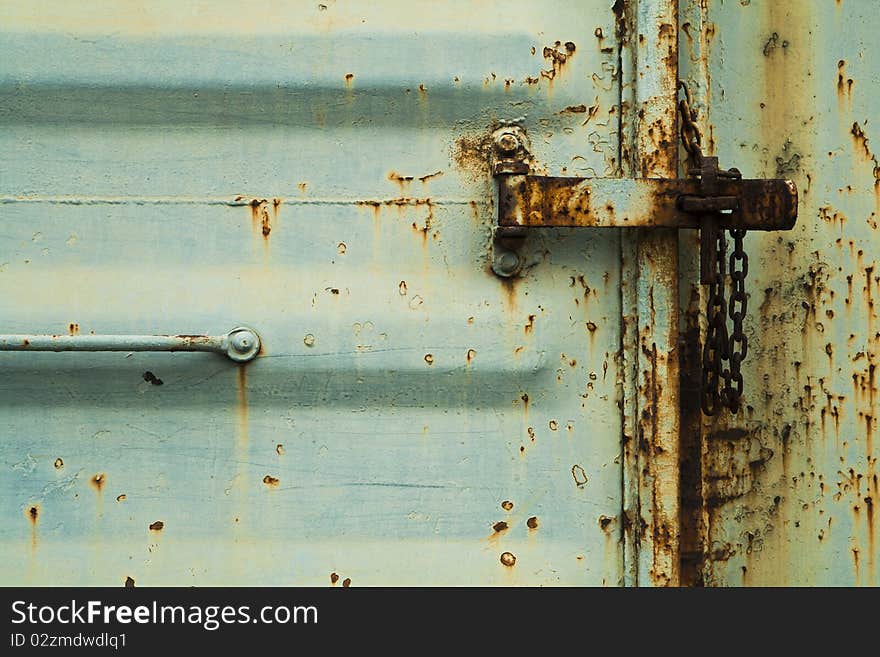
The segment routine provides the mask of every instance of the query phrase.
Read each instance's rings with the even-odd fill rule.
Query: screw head
[[[516,135],[510,132],[503,132],[496,139],[496,145],[499,150],[500,151],[507,154],[511,154],[517,151],[520,147],[520,140]]]

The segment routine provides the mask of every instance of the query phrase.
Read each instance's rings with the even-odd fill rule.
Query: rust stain
[[[268,210],[269,203],[268,199],[261,199],[253,198],[249,204],[252,222],[255,228],[258,228],[263,238],[267,241],[272,229],[272,224]],[[281,203],[280,199],[272,199],[273,212],[276,219],[278,215],[278,209]]]
[[[508,529],[508,523],[504,521],[500,521],[493,524],[492,528],[495,533],[499,533]]]
[[[517,311],[518,301],[517,287],[523,279],[518,277],[502,278],[497,277],[492,273],[492,277],[497,279],[501,286],[504,297],[505,306],[509,312],[513,312]],[[491,269],[488,270],[491,274]]]
[[[534,328],[534,324],[536,317],[534,314],[528,316],[527,322],[524,327],[524,333],[529,334],[533,332]]]
[[[89,481],[90,485],[100,494],[106,484],[106,475],[103,473],[99,473],[92,476]]]
[[[516,564],[516,559],[515,555],[510,552],[505,551],[500,556],[500,561],[504,566],[508,567],[512,567]]]
[[[339,579],[339,575],[335,572],[330,572],[330,577],[331,585],[335,585],[337,583]]]
[[[469,365],[474,359],[477,353],[475,349],[468,349],[468,350],[466,354],[466,360]]]
[[[163,530],[165,525],[163,521],[157,520],[149,525],[149,531],[159,532]]]
[[[570,41],[563,43],[556,41],[553,46],[545,46],[542,51],[542,57],[550,63],[550,68],[546,70],[541,70],[540,75],[552,82],[557,76],[561,74],[567,61],[573,56],[576,50],[576,45]]]
[[[59,458],[56,458],[53,465],[56,470],[61,469],[64,467],[64,463],[62,459],[63,458],[57,457]]]
[[[403,190],[414,180],[414,176],[410,175],[403,175],[395,171],[390,171],[387,177],[388,180],[397,183],[399,187]]]
[[[280,443],[279,442],[276,446],[275,450],[277,455],[280,456],[284,455],[285,451],[284,445]]]
[[[344,75],[345,86],[349,89],[352,85],[354,77],[355,77],[353,73],[348,73]]]
[[[342,583],[343,588],[347,588],[351,586],[351,582],[352,582],[351,578],[345,578]]]
[[[558,422],[554,419],[555,420],[550,420],[548,424],[550,430],[553,431],[557,431],[558,427]]]
[[[74,336],[79,334],[79,332],[80,328],[78,323],[71,323],[68,325],[68,329],[69,335]]]
[[[424,175],[419,177],[418,179],[423,185],[432,179],[444,175],[444,173],[441,169],[433,173]]]
[[[424,356],[424,360],[429,366],[433,364],[434,362],[434,356],[429,353]]]
[[[37,550],[38,540],[37,525],[41,509],[39,504],[32,504],[25,509],[25,515],[31,523],[31,552],[32,554]]]
[[[339,255],[344,255],[347,251],[347,246],[344,242],[340,242],[337,246],[337,251]]]
[[[846,68],[847,62],[841,58],[837,65],[838,72],[837,79],[837,95],[839,108],[842,109],[844,104],[848,104],[850,110],[852,106],[852,91],[854,83],[852,78],[847,77]]]
[[[408,287],[406,282],[405,280],[401,280],[398,287],[399,294],[402,296],[406,296],[408,291]]]
[[[508,511],[512,510],[514,506],[513,502],[508,500],[506,500],[501,503],[501,507],[503,510]]]
[[[308,183],[306,182],[301,182],[297,183],[297,185],[298,190],[299,189],[300,193],[304,195],[307,191]]]
[[[578,487],[583,487],[587,483],[588,479],[584,470],[583,467],[578,464],[574,464],[571,469],[571,473],[575,482]]]
[[[127,588],[135,588],[135,581],[131,576],[127,576],[125,579],[124,583],[124,587]]]
[[[273,488],[277,488],[281,481],[277,478],[266,473],[262,480],[264,484],[268,487]]]
[[[527,519],[526,524],[529,529],[533,530],[537,529],[539,525],[537,516],[532,516]]]
[[[125,494],[121,494],[117,496],[116,499],[117,502],[121,502],[127,499],[127,495]]]
[[[465,134],[457,138],[454,143],[451,154],[456,166],[463,172],[468,174],[473,181],[482,180],[489,172],[489,163],[493,150],[493,142],[490,134],[482,132],[478,134]]]

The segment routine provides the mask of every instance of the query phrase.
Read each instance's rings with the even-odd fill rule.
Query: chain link
[[[707,329],[702,355],[701,394],[701,408],[706,415],[714,415],[721,406],[736,414],[739,410],[744,387],[741,365],[747,355],[748,341],[743,331],[743,323],[747,310],[745,282],[748,272],[748,257],[744,249],[745,229],[730,229],[730,233],[734,246],[728,262],[726,254],[725,230],[715,228],[715,266],[708,281],[706,313]],[[703,159],[700,130],[697,124],[697,112],[693,109],[689,90],[683,81],[679,81],[678,88],[684,91],[684,98],[679,101],[678,107],[681,120],[680,131],[683,147],[688,154],[691,166],[688,170],[688,176],[700,176]],[[738,169],[715,172],[718,178],[741,178]],[[713,223],[717,226],[717,217],[709,216],[702,222],[703,230],[710,230]],[[727,282],[727,264],[732,288],[729,303],[725,297]],[[732,324],[732,332],[728,333],[728,316]]]

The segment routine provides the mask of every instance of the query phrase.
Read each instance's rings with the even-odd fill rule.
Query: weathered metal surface
[[[880,188],[872,131],[877,116],[877,34],[880,19],[871,3],[854,1],[781,3],[770,0],[743,2],[688,2],[682,16],[687,55],[681,62],[698,84],[694,88],[706,117],[703,144],[749,176],[790,176],[801,190],[800,219],[791,234],[748,234],[745,245],[750,255],[750,312],[744,328],[751,341],[745,366],[745,414],[720,416],[704,424],[700,459],[689,458],[681,477],[690,482],[684,494],[695,531],[688,535],[689,583],[715,585],[878,585],[875,505],[879,491],[876,453],[878,325],[875,303],[878,279]]]
[[[222,336],[193,335],[156,335],[152,336],[136,335],[78,335],[79,326],[73,323],[69,327],[70,335],[0,335],[0,351],[101,352],[212,352],[226,355],[232,360],[238,362],[247,362],[256,357],[260,349],[259,337],[251,328],[239,327]]]
[[[245,323],[259,330],[264,353],[243,367],[208,354],[0,353],[0,465],[0,581],[6,584],[222,584],[618,584],[623,578],[618,350],[621,343],[620,236],[562,229],[526,237],[520,275],[503,281],[491,271],[492,179],[486,165],[487,140],[501,122],[526,127],[542,174],[612,176],[620,165],[619,56],[612,3],[605,0],[545,4],[511,0],[500,3],[329,2],[202,3],[174,1],[129,6],[113,2],[0,3],[0,143],[6,156],[0,162],[0,316],[6,333],[63,333],[74,322],[82,334],[200,334]],[[663,298],[655,296],[661,332],[668,316]],[[663,523],[675,514],[660,500]],[[662,405],[675,401],[664,384]]]
[[[621,293],[624,328],[622,345],[623,445],[624,455],[625,571],[627,585],[678,585],[679,573],[678,432],[679,428],[678,333],[678,237],[676,229],[634,230],[622,240],[621,258],[623,269]],[[627,177],[674,178],[678,169],[675,91],[677,87],[677,3],[670,0],[653,0],[635,3],[615,2],[618,36],[622,42],[620,61],[624,83],[621,96],[621,111],[625,116],[621,139],[622,174]]]
[[[577,178],[516,175],[502,175],[497,178],[499,183],[499,224],[538,227],[559,226],[613,227],[697,228],[699,224],[698,212],[731,210],[719,217],[719,226],[727,228],[745,228],[751,230],[789,230],[794,226],[797,216],[797,189],[787,180],[762,180],[718,181],[718,195],[708,199],[700,195],[700,181],[692,179],[612,178],[581,179]]]

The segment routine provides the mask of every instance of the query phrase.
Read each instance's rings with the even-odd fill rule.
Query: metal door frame
[[[679,582],[679,429],[680,425],[678,327],[679,238],[677,229],[628,229],[621,242],[622,282],[622,399],[623,421],[622,451],[624,586],[677,586]],[[627,177],[675,178],[678,171],[678,145],[676,92],[678,76],[678,0],[617,0],[612,8],[617,16],[621,99],[620,175]]]

